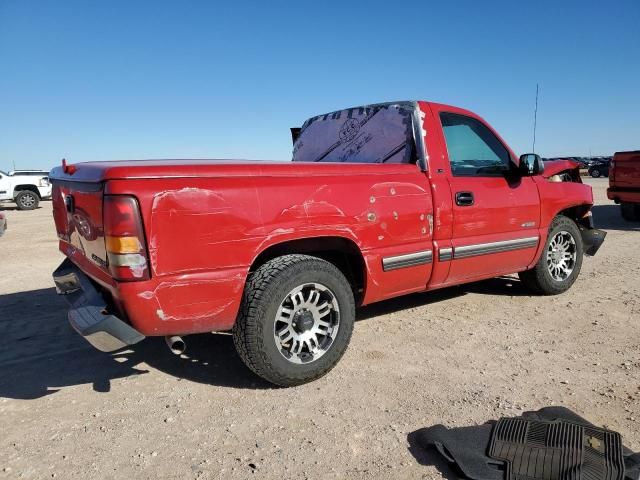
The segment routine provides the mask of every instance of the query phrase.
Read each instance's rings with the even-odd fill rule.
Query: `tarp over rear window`
[[[372,105],[347,109],[311,118],[304,123],[293,149],[293,161],[309,162],[389,163],[410,163],[415,161],[415,145],[413,131],[413,120],[414,105],[409,102]]]

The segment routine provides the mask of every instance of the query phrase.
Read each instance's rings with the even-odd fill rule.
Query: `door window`
[[[453,176],[499,176],[510,169],[510,156],[506,148],[490,130],[481,122],[473,118],[457,114],[442,112],[440,116],[445,138],[451,168]]]

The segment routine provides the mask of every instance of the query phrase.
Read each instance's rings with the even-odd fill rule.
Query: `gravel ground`
[[[605,198],[607,179],[589,180],[596,194],[595,222],[610,233],[598,256],[585,259],[581,276],[570,291],[557,297],[530,296],[515,278],[501,278],[425,294],[413,295],[370,306],[359,312],[352,343],[339,365],[324,379],[294,389],[272,389],[247,370],[236,355],[228,334],[189,336],[187,356],[172,356],[161,339],[150,339],[130,350],[112,355],[95,351],[67,325],[64,302],[55,295],[50,274],[60,261],[49,201],[36,211],[18,212],[5,205],[10,229],[0,241],[0,336],[0,478],[74,478],[91,479],[132,478],[401,479],[457,478],[413,443],[412,431],[431,425],[467,426],[551,405],[566,405],[595,423],[619,431],[628,447],[640,451],[640,225],[622,221],[618,208]]]

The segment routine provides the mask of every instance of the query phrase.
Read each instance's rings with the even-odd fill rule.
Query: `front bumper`
[[[38,191],[41,198],[42,199],[50,199],[52,196],[52,186],[48,186],[44,187],[40,186],[38,187]]]
[[[618,188],[620,187],[613,188],[611,187],[607,189],[607,195],[608,199],[613,200],[616,204],[623,203],[640,203],[640,188]]]
[[[99,291],[82,271],[72,262],[67,257],[53,273],[53,277],[56,287],[57,293],[64,296],[70,306],[68,317],[71,326],[99,351],[110,352],[139,342],[146,337],[122,320],[106,311],[106,303]]]
[[[595,255],[603,243],[607,234],[605,231],[594,228],[580,228],[583,242],[584,246],[584,254],[591,256]]]

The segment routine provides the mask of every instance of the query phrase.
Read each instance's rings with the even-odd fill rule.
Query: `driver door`
[[[478,118],[461,114],[441,111],[439,115],[445,139],[447,156],[450,168],[449,183],[453,202],[452,257],[447,284],[511,273],[525,269],[534,259],[539,242],[538,227],[540,219],[540,204],[538,190],[532,178],[513,174],[512,154],[494,132]]]

